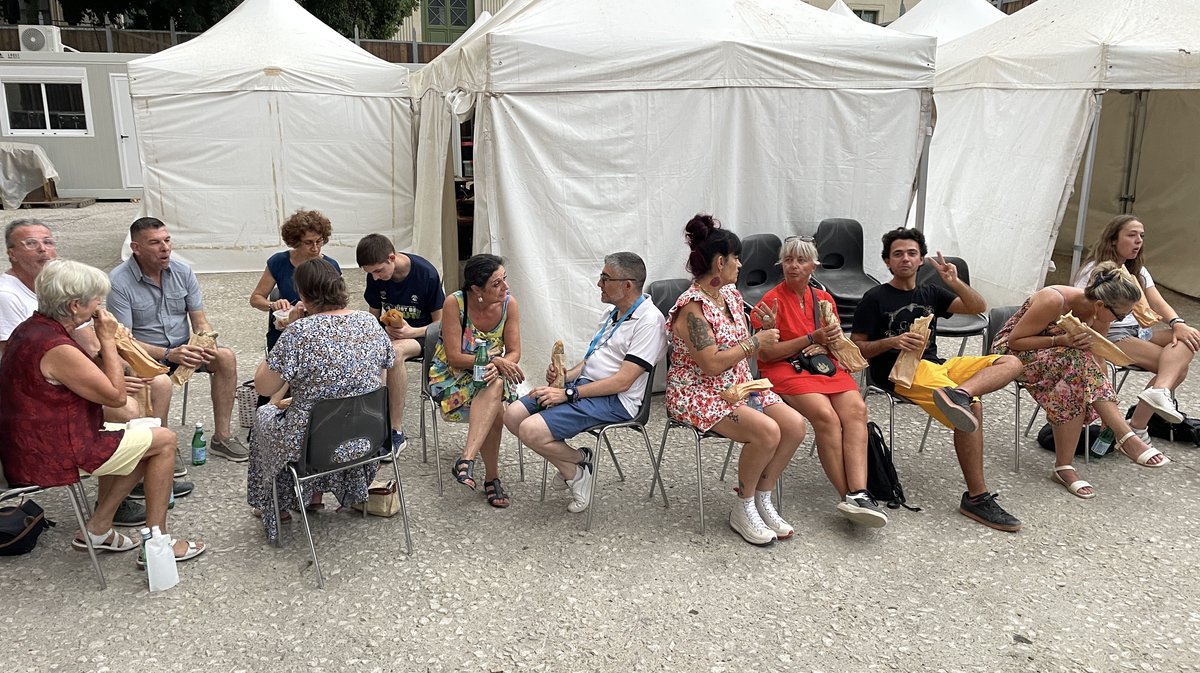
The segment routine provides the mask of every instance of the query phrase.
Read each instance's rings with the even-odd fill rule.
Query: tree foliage
[[[99,23],[115,22],[118,16],[125,17],[125,27],[164,30],[170,28],[170,20],[174,17],[176,30],[202,33],[240,4],[240,0],[61,0],[64,17],[69,24],[76,24],[89,20]],[[360,37],[367,39],[389,39],[394,35],[404,18],[411,14],[419,4],[419,0],[300,0],[299,4],[312,14],[343,35],[352,38],[357,24]]]

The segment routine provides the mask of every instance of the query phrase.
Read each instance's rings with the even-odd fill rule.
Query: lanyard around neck
[[[612,337],[623,322],[631,316],[645,299],[647,295],[643,294],[639,298],[624,315],[618,319],[605,337],[605,333],[608,328],[607,324],[602,325],[592,340],[584,358],[585,362],[597,350],[605,345]],[[609,317],[609,321],[615,319],[617,315],[617,310],[615,307]]]

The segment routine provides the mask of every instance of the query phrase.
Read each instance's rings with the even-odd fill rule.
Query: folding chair
[[[593,486],[588,499],[587,516],[585,529],[590,530],[593,516],[595,495],[599,484],[598,468],[601,461],[601,442],[602,440],[613,462],[621,481],[626,480],[616,455],[608,438],[608,433],[613,430],[628,429],[636,431],[643,440],[653,469],[653,479],[662,490],[662,497],[665,508],[670,506],[658,470],[658,466],[650,442],[646,426],[649,420],[652,393],[651,386],[657,366],[649,371],[641,404],[637,416],[629,422],[601,423],[588,428],[584,432],[595,437],[595,446],[591,454],[591,466],[593,477]],[[545,501],[549,461],[543,458],[543,468],[541,494],[541,501]]]
[[[80,480],[65,486],[68,490],[81,534],[86,531],[86,521],[91,517],[92,513],[88,498]],[[24,498],[50,490],[39,486],[21,486],[10,483],[0,494],[0,504],[9,499]],[[106,589],[106,581],[93,545],[89,536],[84,533],[83,537],[101,590]]]
[[[744,300],[751,307],[758,303],[767,292],[783,280],[782,270],[778,259],[783,242],[774,234],[767,233],[750,235],[741,240],[743,249],[740,258],[742,264],[736,285]]]
[[[361,468],[366,476],[366,465],[373,463],[378,465],[383,457],[392,453],[387,388],[383,386],[373,391],[355,396],[322,400],[316,403],[311,411],[303,442],[303,452],[299,461],[289,462],[286,467],[291,477],[298,503],[304,504],[303,483],[331,474]],[[392,465],[397,487],[404,527],[406,554],[413,554],[407,506],[395,456],[393,455]],[[324,588],[324,582],[305,506],[299,506],[300,515],[317,575],[319,587]],[[368,440],[369,449],[360,456],[343,460],[337,456],[337,448],[354,440]],[[280,520],[280,513],[276,479],[272,479],[272,494],[276,520]],[[363,506],[363,518],[367,517],[369,508]]]
[[[984,335],[983,353],[991,353],[995,337],[1009,319],[1019,310],[1019,306],[1006,306],[989,309],[988,318],[988,327]],[[1014,471],[1019,473],[1020,465],[1020,430],[1019,426],[1021,393],[1025,386],[1019,381],[1014,381],[1011,391],[1014,397]],[[1035,411],[1029,425],[1031,426],[1040,408],[1035,403]],[[1089,450],[1085,454],[1085,462],[1090,462]],[[1029,432],[1028,426],[1024,434]]]
[[[444,493],[440,454],[440,443],[438,431],[438,417],[440,413],[440,404],[434,398],[430,388],[428,363],[433,362],[436,347],[441,335],[441,324],[434,322],[427,327],[423,352],[423,364],[421,370],[421,432],[423,455],[427,455],[427,440],[425,410],[428,408],[435,450],[435,460],[439,495]],[[523,445],[517,440],[519,481],[523,482],[525,478],[523,454]]]

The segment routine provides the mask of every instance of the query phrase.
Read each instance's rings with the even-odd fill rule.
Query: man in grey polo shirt
[[[173,369],[181,365],[193,366],[212,375],[211,384],[214,424],[209,452],[235,462],[248,461],[248,449],[230,433],[230,425],[237,375],[235,354],[228,347],[202,348],[187,344],[192,332],[213,331],[204,313],[201,294],[195,275],[187,265],[171,258],[171,239],[165,224],[156,218],[144,217],[133,222],[130,228],[132,256],[109,273],[112,286],[106,306],[118,322],[129,327],[134,338],[142,344],[150,355]]]

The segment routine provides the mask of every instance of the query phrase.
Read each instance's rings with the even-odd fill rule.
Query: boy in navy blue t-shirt
[[[427,326],[440,319],[445,296],[438,272],[429,261],[416,255],[395,252],[392,242],[381,234],[369,234],[359,241],[356,253],[357,263],[367,274],[364,296],[371,314],[379,318],[390,310],[397,310],[404,318],[400,325],[383,325],[395,349],[397,365],[388,370],[386,383],[389,393],[393,451],[397,453],[407,445],[402,425],[407,379],[407,374],[403,364],[406,360],[421,356]]]

